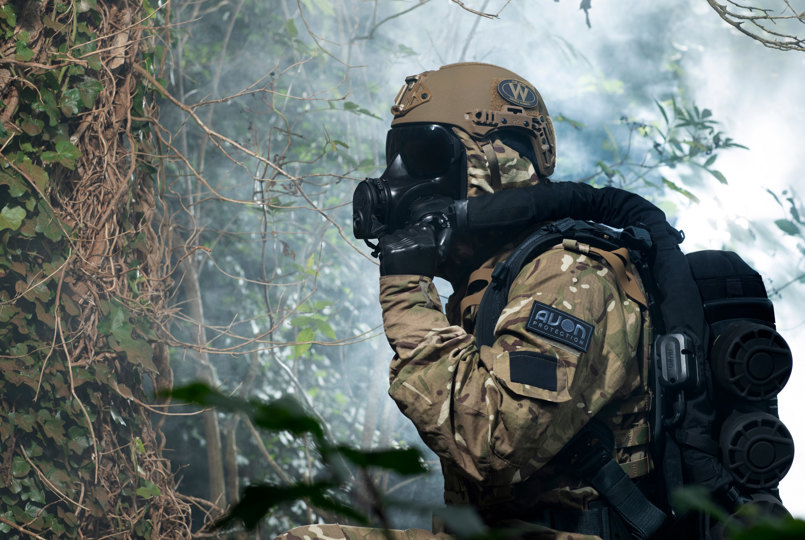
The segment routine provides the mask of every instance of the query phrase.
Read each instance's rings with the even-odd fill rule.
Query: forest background
[[[780,331],[794,350],[795,372],[780,396],[780,415],[797,442],[805,440],[805,418],[798,414],[805,376],[796,363],[805,346],[805,223],[800,193],[805,166],[798,149],[804,134],[805,55],[796,39],[779,51],[736,30],[704,0],[657,2],[552,1],[164,0],[0,1],[0,27],[7,38],[0,61],[2,148],[0,179],[0,345],[0,474],[6,480],[0,498],[0,532],[13,537],[47,537],[47,530],[70,537],[177,537],[213,535],[203,527],[233,505],[249,483],[316,484],[334,464],[345,470],[335,498],[398,527],[430,527],[430,507],[441,500],[438,464],[385,393],[390,352],[381,333],[375,262],[351,236],[351,195],[357,181],[381,173],[390,105],[405,76],[457,61],[483,61],[505,66],[532,82],[543,95],[557,129],[559,160],[554,180],[623,186],[656,202],[687,235],[683,249],[722,248],[737,250],[763,274],[775,301]],[[292,394],[317,428],[277,430],[243,401],[223,402],[219,411],[186,407],[166,399],[158,390],[200,380],[229,396],[266,402]],[[366,450],[415,447],[422,450],[429,472],[412,476],[354,468],[363,458],[329,450],[339,443]],[[331,514],[326,501],[301,501],[274,509],[256,534],[261,538]],[[798,458],[781,485],[782,498],[794,515],[805,516],[805,462]],[[769,1],[777,32],[802,35],[801,4]],[[378,492],[404,502],[387,512],[375,507]]]

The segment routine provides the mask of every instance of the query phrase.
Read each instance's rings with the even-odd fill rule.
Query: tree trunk
[[[217,387],[214,367],[210,364],[208,354],[206,350],[207,338],[204,323],[204,314],[197,272],[190,261],[190,257],[186,257],[182,263],[183,275],[183,285],[188,305],[190,317],[197,323],[196,341],[198,349],[196,353],[198,362],[198,379],[211,387]],[[210,501],[220,508],[226,508],[226,495],[224,475],[224,463],[217,414],[215,410],[209,409],[202,413],[206,446],[209,478],[209,493]]]
[[[131,68],[146,55],[147,19],[139,1],[75,2],[70,0],[14,1],[0,3],[0,30],[7,38],[0,46],[0,98],[5,107],[0,112],[0,246],[0,536],[40,538],[188,538],[190,507],[176,496],[172,475],[145,405],[144,378],[151,377],[159,388],[171,372],[163,355],[154,363],[155,322],[164,317],[164,281],[160,263],[161,251],[150,223],[154,212],[154,190],[146,162],[150,149],[149,125],[131,119],[148,115],[142,100],[148,92]]]

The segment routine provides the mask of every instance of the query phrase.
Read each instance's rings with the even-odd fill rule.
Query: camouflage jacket
[[[479,349],[471,332],[476,308],[470,307],[460,314],[455,308],[462,293],[449,302],[450,321],[444,313],[437,290],[429,277],[409,275],[393,275],[380,277],[380,298],[386,335],[395,354],[390,367],[390,394],[404,414],[413,421],[424,441],[442,459],[447,503],[471,503],[483,511],[524,503],[511,486],[528,486],[528,506],[584,508],[597,495],[594,489],[568,475],[550,461],[594,415],[605,420],[616,434],[616,458],[631,477],[642,476],[652,468],[647,451],[650,398],[647,387],[650,327],[646,308],[624,292],[612,267],[603,259],[558,245],[525,265],[509,291],[508,304],[496,324],[494,345]]]

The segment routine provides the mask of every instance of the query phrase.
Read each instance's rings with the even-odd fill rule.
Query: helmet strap
[[[502,187],[500,170],[496,153],[491,142],[486,142],[480,145],[485,156],[490,173],[490,182],[492,187],[495,191],[499,191]]]

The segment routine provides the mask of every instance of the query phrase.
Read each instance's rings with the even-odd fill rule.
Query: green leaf
[[[37,101],[31,104],[32,109],[39,112],[44,112],[48,115],[49,123],[51,127],[58,125],[61,118],[61,114],[57,105],[55,96],[51,90],[47,88],[43,88],[39,90],[40,101]]]
[[[157,485],[147,480],[143,480],[144,485],[136,489],[137,496],[147,499],[160,496],[161,495],[161,491]]]
[[[158,371],[153,361],[153,352],[149,343],[144,339],[137,337],[133,337],[134,326],[130,321],[128,312],[121,304],[110,302],[104,303],[108,311],[108,315],[99,322],[98,329],[101,333],[111,334],[110,344],[116,349],[124,353],[129,361],[153,372]]]
[[[693,202],[699,203],[700,201],[693,193],[682,187],[678,185],[664,177],[662,177],[662,181],[665,186],[675,192],[681,194]]]
[[[34,57],[34,52],[30,49],[25,41],[21,40],[16,40],[16,59],[25,62],[29,61]]]
[[[305,354],[311,347],[311,342],[314,338],[314,328],[308,327],[301,330],[296,337],[296,342],[293,346],[293,357],[296,358]]]
[[[285,27],[286,31],[291,38],[296,38],[298,35],[298,30],[293,20],[292,19],[288,19],[285,24]]]
[[[798,226],[793,221],[785,219],[780,219],[775,221],[776,226],[787,234],[794,236],[800,235],[800,231]]]
[[[726,178],[720,171],[716,170],[707,169],[721,184],[725,184],[726,185],[728,183]]]
[[[381,118],[370,111],[353,102],[348,102],[344,103],[343,109],[352,113],[360,115],[364,115],[372,117],[372,118],[381,119]]]
[[[14,9],[14,6],[10,4],[7,4],[0,9],[0,18],[5,19],[8,26],[12,27],[16,27],[16,13]]]
[[[278,506],[304,499],[308,500],[315,506],[324,510],[329,510],[341,516],[347,517],[361,524],[368,524],[367,518],[350,507],[333,499],[327,494],[328,490],[334,487],[332,484],[324,482],[309,484],[300,483],[284,486],[279,486],[268,484],[263,484],[248,486],[244,491],[242,499],[222,518],[214,524],[213,528],[218,529],[224,528],[236,521],[241,521],[248,530],[254,529],[268,512]]]
[[[715,162],[717,158],[717,154],[713,154],[707,159],[703,165],[704,168],[708,168]]]
[[[428,472],[422,461],[420,452],[416,448],[381,450],[372,450],[368,451],[358,450],[344,446],[339,446],[335,449],[345,458],[352,463],[360,467],[376,467],[392,471],[402,475],[415,475]]]
[[[36,222],[35,231],[44,235],[49,239],[53,241],[59,241],[64,235],[61,224],[58,219],[50,209],[45,201],[40,199],[37,205],[38,212],[36,218]]]
[[[570,124],[573,128],[579,130],[584,128],[585,124],[579,121],[569,118],[564,115],[560,113],[554,116],[553,119],[556,122],[562,122]]]
[[[92,108],[98,95],[103,88],[102,84],[95,79],[87,78],[83,82],[79,83],[78,88],[81,104],[88,109]]]
[[[7,173],[0,172],[0,185],[7,185],[9,188],[9,195],[13,198],[19,197],[28,192],[27,185],[17,177],[6,174]]]
[[[21,225],[26,215],[25,209],[21,207],[11,207],[5,206],[0,212],[0,230],[6,229],[17,230]]]
[[[71,88],[63,92],[59,105],[62,112],[66,117],[71,117],[77,114],[80,110],[79,103],[81,99],[81,91],[77,88]]]
[[[416,56],[418,53],[414,50],[407,46],[403,44],[399,44],[398,48],[397,53],[403,56]]]
[[[337,337],[333,328],[327,321],[322,318],[314,318],[314,324],[317,330],[327,337],[334,340],[338,338]]]
[[[28,160],[20,163],[17,166],[39,189],[44,192],[46,186],[48,181],[48,174],[44,169],[32,163]]]
[[[27,461],[25,460],[23,456],[18,455],[13,457],[12,464],[12,474],[16,477],[23,477],[27,475],[31,468]]]
[[[323,430],[318,421],[306,412],[296,400],[290,397],[284,397],[266,404],[257,402],[251,402],[235,397],[227,396],[203,383],[198,382],[174,389],[166,394],[178,400],[203,406],[214,407],[231,412],[243,412],[251,418],[256,426],[273,431],[287,431],[297,436],[310,433],[321,440],[323,436]]]

